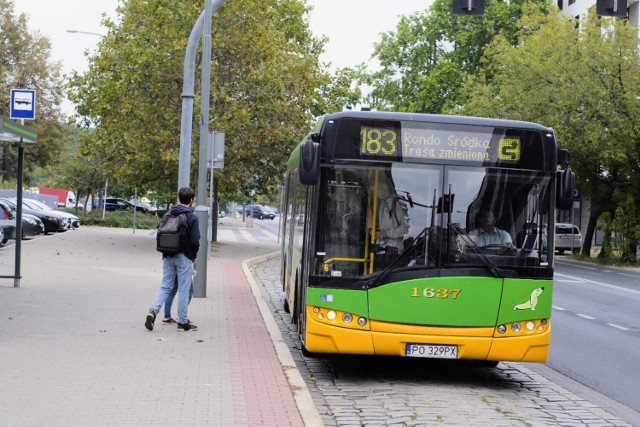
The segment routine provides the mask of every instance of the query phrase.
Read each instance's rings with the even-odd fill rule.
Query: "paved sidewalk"
[[[293,361],[286,361],[288,352],[270,315],[263,319],[260,298],[255,299],[252,280],[246,278],[241,261],[276,251],[278,243],[221,241],[215,244],[208,266],[207,298],[193,298],[188,314],[199,330],[178,333],[175,325],[163,325],[159,315],[152,333],[144,328],[145,315],[159,287],[161,275],[161,257],[155,250],[155,235],[152,231],[82,227],[78,230],[25,242],[23,246],[21,288],[13,288],[13,280],[3,279],[0,284],[0,426],[153,425],[286,426],[319,425],[319,416]],[[13,247],[0,250],[0,275],[13,274]],[[245,227],[241,221],[227,220],[219,227]]]

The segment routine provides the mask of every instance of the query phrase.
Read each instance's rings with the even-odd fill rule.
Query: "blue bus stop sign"
[[[19,89],[11,89],[10,116],[11,119],[16,119],[35,120],[35,111],[36,97],[35,90]]]

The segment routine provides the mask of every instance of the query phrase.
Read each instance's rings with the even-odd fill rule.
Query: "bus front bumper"
[[[545,363],[548,356],[550,337],[550,322],[544,332],[519,336],[494,337],[495,327],[435,327],[400,325],[372,321],[369,325],[370,329],[351,329],[324,323],[308,318],[305,339],[305,348],[312,353],[330,353],[399,356],[407,356],[407,345],[457,346],[457,359],[530,362]]]

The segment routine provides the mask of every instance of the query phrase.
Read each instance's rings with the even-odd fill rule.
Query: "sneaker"
[[[184,324],[178,323],[177,329],[179,332],[182,331],[197,330],[197,326],[196,325],[192,323],[188,323]]]
[[[173,324],[177,322],[172,318],[166,318],[162,320],[163,324]]]
[[[145,323],[145,327],[149,330],[152,331],[153,329],[156,317],[156,314],[152,312],[149,312],[146,317]]]

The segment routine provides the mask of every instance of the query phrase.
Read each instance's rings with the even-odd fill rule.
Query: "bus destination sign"
[[[360,153],[365,156],[372,157],[409,160],[415,159],[472,162],[508,163],[513,164],[518,163],[521,159],[522,142],[519,136],[496,135],[487,132],[437,129],[404,128],[401,130],[391,127],[361,126],[360,135]]]

